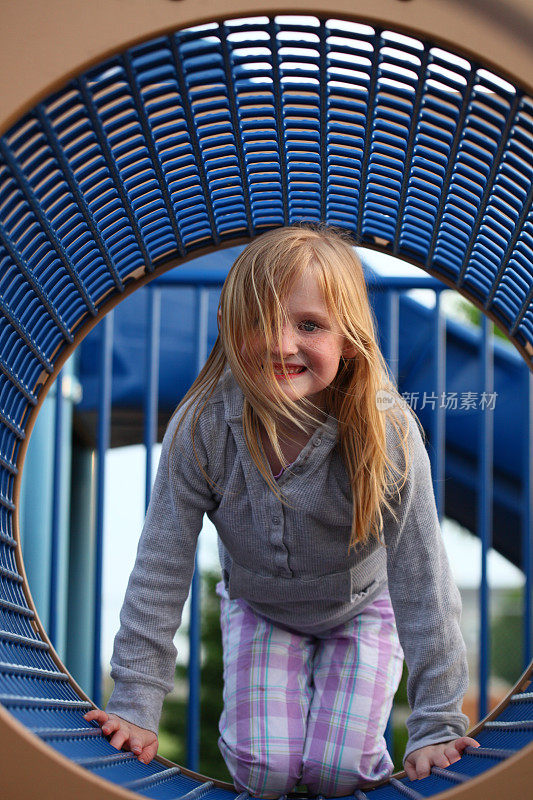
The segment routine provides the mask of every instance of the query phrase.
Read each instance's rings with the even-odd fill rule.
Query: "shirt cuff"
[[[403,759],[403,763],[405,766],[405,760],[413,751],[429,745],[434,745],[452,741],[466,735],[466,724],[464,725],[458,725],[458,729],[454,730],[452,726],[448,726],[433,734],[428,734],[419,738],[411,737],[408,741]]]
[[[105,710],[108,714],[113,713],[125,720],[147,730],[152,730],[157,736],[163,702],[166,692],[158,687],[138,682],[121,681],[116,684]]]

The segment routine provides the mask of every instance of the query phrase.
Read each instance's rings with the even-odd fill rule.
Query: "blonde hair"
[[[274,376],[272,357],[272,345],[280,346],[285,314],[284,302],[296,281],[310,273],[317,279],[327,308],[354,356],[341,358],[338,371],[333,381],[324,391],[324,411],[338,420],[338,442],[352,490],[353,512],[350,547],[364,543],[371,535],[382,541],[383,521],[382,506],[395,516],[391,501],[404,485],[409,469],[410,455],[407,443],[409,424],[407,410],[397,390],[377,343],[374,318],[370,307],[362,266],[347,232],[322,224],[302,223],[272,230],[257,237],[243,250],[231,268],[221,292],[219,310],[219,335],[205,365],[176,410],[193,405],[192,438],[201,414],[228,365],[244,394],[242,418],[245,439],[253,460],[272,491],[284,502],[261,445],[260,430],[262,424],[280,462],[286,466],[278,437],[280,421],[289,421],[303,429],[320,421],[320,411],[309,401],[295,403],[284,394]],[[398,468],[386,448],[386,421],[390,421],[398,434],[403,454],[402,467]],[[248,347],[260,332],[265,352],[254,358],[253,349]],[[379,391],[387,391],[389,404],[384,410],[378,409],[376,401]],[[202,472],[210,483],[214,484],[197,459]],[[283,357],[276,356],[285,371]]]

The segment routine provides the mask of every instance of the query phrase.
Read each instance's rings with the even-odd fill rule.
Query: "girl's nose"
[[[289,325],[285,325],[282,330],[281,335],[281,340],[278,345],[277,339],[273,343],[273,349],[274,353],[282,354],[285,359],[288,355],[293,355],[298,351],[297,338],[294,329]]]

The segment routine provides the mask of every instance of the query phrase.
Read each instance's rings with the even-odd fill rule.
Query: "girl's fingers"
[[[406,761],[404,765],[405,769],[407,775],[410,780],[416,780],[417,778],[416,771],[412,765],[409,761]]]
[[[148,745],[144,748],[139,760],[146,764],[148,764],[153,759],[157,752],[158,747],[158,743],[157,738],[155,741]]]
[[[460,760],[462,750],[458,748],[455,742],[449,744],[451,745],[445,749],[445,756],[449,759],[450,765]]]
[[[472,738],[467,736],[465,736],[456,741],[456,747],[460,750],[461,754],[467,746],[480,747],[479,742]]]
[[[419,779],[426,777],[430,774],[430,767],[429,758],[425,755],[418,758],[416,765],[416,777]]]
[[[121,729],[119,729],[112,737],[109,741],[112,746],[118,750],[121,750],[124,744],[129,738],[129,731]]]
[[[96,719],[99,723],[105,722],[108,718],[108,714],[104,711],[99,709],[93,709],[84,714],[84,718],[89,721]]]
[[[447,752],[437,754],[433,761],[433,765],[438,767],[445,768],[451,765],[453,762]]]
[[[157,738],[146,746],[143,736],[134,730],[136,726],[130,726],[124,721],[114,715],[109,715],[101,709],[93,709],[85,714],[84,717],[87,721],[96,720],[100,724],[103,734],[110,737],[109,742],[116,750],[128,749],[142,761],[147,764],[151,761],[157,752],[158,744]]]
[[[129,743],[129,747],[132,752],[136,755],[140,755],[143,751],[143,747],[142,743],[139,739],[135,738],[131,738]]]
[[[107,721],[102,725],[102,731],[105,735],[109,735],[114,731],[118,731],[121,727],[122,723],[116,718],[109,717]]]

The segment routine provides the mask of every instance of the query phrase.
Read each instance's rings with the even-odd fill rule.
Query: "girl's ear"
[[[222,317],[222,315],[220,307],[219,306],[217,313],[217,318],[218,328],[220,329]]]

